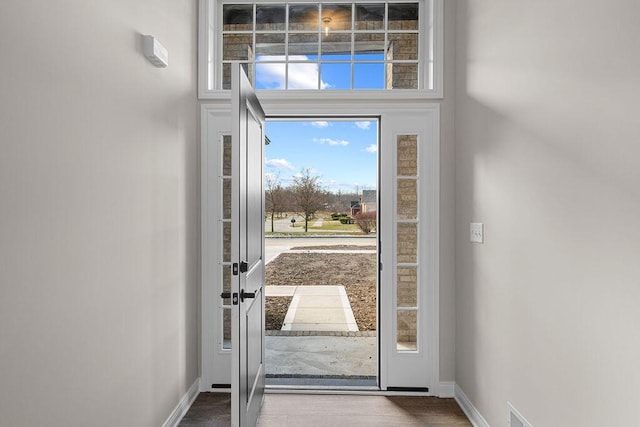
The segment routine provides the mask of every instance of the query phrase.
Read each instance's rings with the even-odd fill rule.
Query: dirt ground
[[[284,321],[288,308],[292,300],[292,297],[265,297],[265,330],[280,330]]]
[[[325,285],[340,285],[344,286],[360,331],[376,331],[376,254],[353,254],[283,253],[266,266],[266,286],[289,285],[304,286]],[[286,314],[291,298],[287,297],[267,297],[266,302],[266,330],[279,330]],[[321,248],[328,249],[338,249],[338,247],[333,246]],[[317,249],[322,247],[305,247],[304,249]]]

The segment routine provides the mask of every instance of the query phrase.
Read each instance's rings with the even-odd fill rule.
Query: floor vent
[[[511,427],[533,427],[514,407],[510,402],[507,402],[508,406],[508,426]]]

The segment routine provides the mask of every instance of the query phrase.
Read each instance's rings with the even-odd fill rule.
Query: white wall
[[[160,426],[198,375],[198,208],[197,113],[195,89],[196,1],[150,0],[79,1],[43,1],[2,0],[0,10],[0,424],[16,426],[38,425],[59,426]],[[140,33],[154,34],[169,49],[170,67],[157,70],[142,57]]]
[[[535,426],[606,426],[637,425],[640,381],[640,126],[638,102],[640,98],[640,2],[627,0],[543,1],[463,0],[457,1],[456,162],[456,381],[492,426],[506,426],[507,399]],[[474,245],[467,240],[470,221],[485,222],[486,244]]]

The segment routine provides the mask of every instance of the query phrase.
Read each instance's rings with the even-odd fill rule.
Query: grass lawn
[[[322,226],[318,227],[315,226],[316,220],[310,220],[308,229],[315,231],[329,231],[352,232],[356,232],[361,233],[360,228],[355,224],[343,224],[339,221],[327,220],[323,220]]]

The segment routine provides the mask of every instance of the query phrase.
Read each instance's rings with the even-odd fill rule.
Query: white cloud
[[[274,90],[285,89],[285,64],[279,63],[268,63],[266,64],[258,64],[256,71],[256,78],[257,82],[256,86]],[[269,58],[268,56],[263,58]]]
[[[331,146],[346,146],[350,143],[349,142],[345,140],[337,140],[329,138],[314,138],[313,141],[317,143],[330,145]]]
[[[366,151],[370,153],[376,153],[378,150],[377,144],[372,144],[365,148],[365,152]]]
[[[258,61],[274,61],[274,63],[264,63],[258,62],[256,70],[257,87],[265,87],[269,89],[284,89],[285,85],[285,56],[275,55],[277,56],[262,56],[258,57]],[[288,79],[289,81],[289,89],[317,89],[318,85],[319,71],[317,63],[290,63]],[[309,57],[302,55],[293,55],[289,57],[289,61],[307,61]],[[319,87],[323,90],[331,86],[328,83],[321,81]]]
[[[268,167],[276,169],[284,169],[293,170],[296,168],[285,159],[272,159],[270,160],[266,160],[265,165]]]
[[[355,122],[355,126],[363,130],[367,130],[370,128],[371,124],[371,122],[369,121],[358,121],[360,122]]]
[[[318,128],[325,128],[329,126],[329,123],[326,121],[314,121],[316,122],[311,122],[311,126]]]

